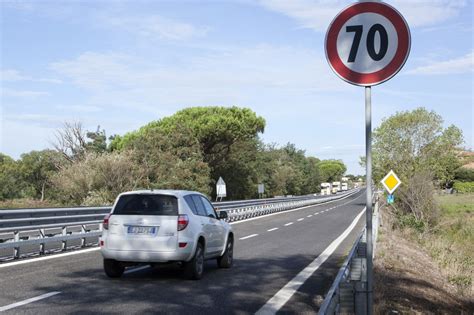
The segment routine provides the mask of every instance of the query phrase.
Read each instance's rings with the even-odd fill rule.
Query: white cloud
[[[430,64],[423,66],[418,67],[414,69],[407,71],[406,74],[423,75],[442,75],[453,74],[470,73],[474,72],[474,50],[464,56],[444,61],[434,62]]]
[[[98,20],[99,23],[107,27],[122,31],[130,32],[143,37],[173,40],[186,40],[191,38],[204,36],[207,32],[208,28],[195,26],[191,24],[167,18],[157,15],[153,15],[137,17],[125,16],[113,16],[103,15]]]
[[[168,113],[180,106],[190,106],[218,104],[243,104],[257,95],[262,98],[262,92],[269,99],[275,95],[285,95],[289,99],[322,91],[340,91],[346,89],[346,85],[332,73],[321,53],[294,47],[277,47],[266,45],[247,48],[230,47],[199,57],[190,58],[176,64],[163,63],[163,58],[152,59],[113,53],[99,53],[87,52],[74,59],[54,63],[51,67],[61,75],[70,80],[77,86],[89,91],[91,96],[87,105],[98,105],[127,106],[156,114],[164,114],[160,106],[166,106]]]
[[[259,2],[263,7],[286,15],[297,20],[302,27],[309,28],[317,31],[324,32],[338,12],[348,5],[355,2],[344,0],[261,0]],[[392,5],[399,10],[406,19],[411,27],[417,27],[433,25],[437,23],[445,21],[457,16],[468,3],[464,0],[395,0],[386,2]]]
[[[102,111],[104,109],[98,106],[78,105],[58,105],[57,104],[56,109],[60,110],[64,110],[76,112],[87,113],[94,113]]]
[[[61,80],[48,78],[34,78],[34,77],[21,74],[19,71],[12,69],[0,69],[0,81],[5,82],[29,81],[37,82],[52,83],[58,84],[63,82]]]
[[[42,91],[21,90],[11,89],[7,88],[4,88],[0,89],[0,94],[2,98],[5,97],[18,98],[31,99],[35,99],[39,97],[48,96],[49,94],[48,92]]]

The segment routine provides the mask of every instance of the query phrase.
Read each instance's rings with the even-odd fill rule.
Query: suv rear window
[[[167,195],[145,194],[132,194],[121,196],[114,209],[113,214],[128,215],[164,215],[168,216],[173,215],[178,215],[178,201],[176,197]]]

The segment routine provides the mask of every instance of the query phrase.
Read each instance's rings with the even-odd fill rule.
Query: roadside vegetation
[[[461,131],[455,126],[443,127],[443,121],[440,116],[423,108],[419,108],[412,111],[401,112],[385,119],[379,127],[374,130],[373,155],[374,180],[377,184],[391,168],[400,177],[402,184],[395,193],[395,204],[381,207],[386,225],[380,238],[382,245],[376,259],[376,289],[386,286],[386,282],[393,282],[394,287],[403,283],[403,288],[399,288],[398,297],[386,290],[380,290],[377,300],[379,310],[389,312],[393,309],[398,311],[412,313],[420,312],[436,313],[436,303],[428,301],[414,300],[414,295],[433,294],[433,299],[441,301],[444,293],[460,298],[455,301],[461,310],[472,310],[474,259],[474,193],[474,171],[472,167],[472,152],[460,150],[463,140]],[[407,307],[407,300],[415,304],[420,303],[415,307]],[[436,268],[427,266],[434,264]],[[392,299],[397,300],[387,304]]]
[[[195,107],[182,110],[171,116],[157,120],[129,133],[107,137],[105,130],[99,128],[95,131],[85,131],[80,122],[65,123],[63,128],[57,131],[54,149],[25,153],[17,160],[0,153],[0,208],[34,207],[68,205],[109,205],[121,191],[140,189],[181,189],[201,191],[211,197],[215,197],[215,183],[221,175],[227,184],[227,200],[258,198],[257,184],[264,183],[266,197],[286,195],[301,195],[319,192],[321,182],[339,180],[346,171],[346,166],[339,160],[320,160],[316,157],[306,156],[305,151],[290,143],[282,146],[264,143],[260,137],[265,128],[265,120],[249,109],[236,107]]]

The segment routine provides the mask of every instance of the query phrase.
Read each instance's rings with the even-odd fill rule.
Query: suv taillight
[[[112,214],[108,214],[104,217],[103,224],[103,228],[104,230],[108,230],[109,226],[109,219],[111,215]]]
[[[189,219],[187,215],[185,214],[181,214],[183,215],[179,215],[178,218],[177,230],[180,231],[184,230],[187,226],[189,222]]]

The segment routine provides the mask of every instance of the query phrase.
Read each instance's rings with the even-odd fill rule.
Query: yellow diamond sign
[[[384,186],[390,195],[391,194],[396,190],[401,183],[400,179],[397,176],[393,171],[394,170],[390,170],[390,172],[383,178],[381,182]]]

